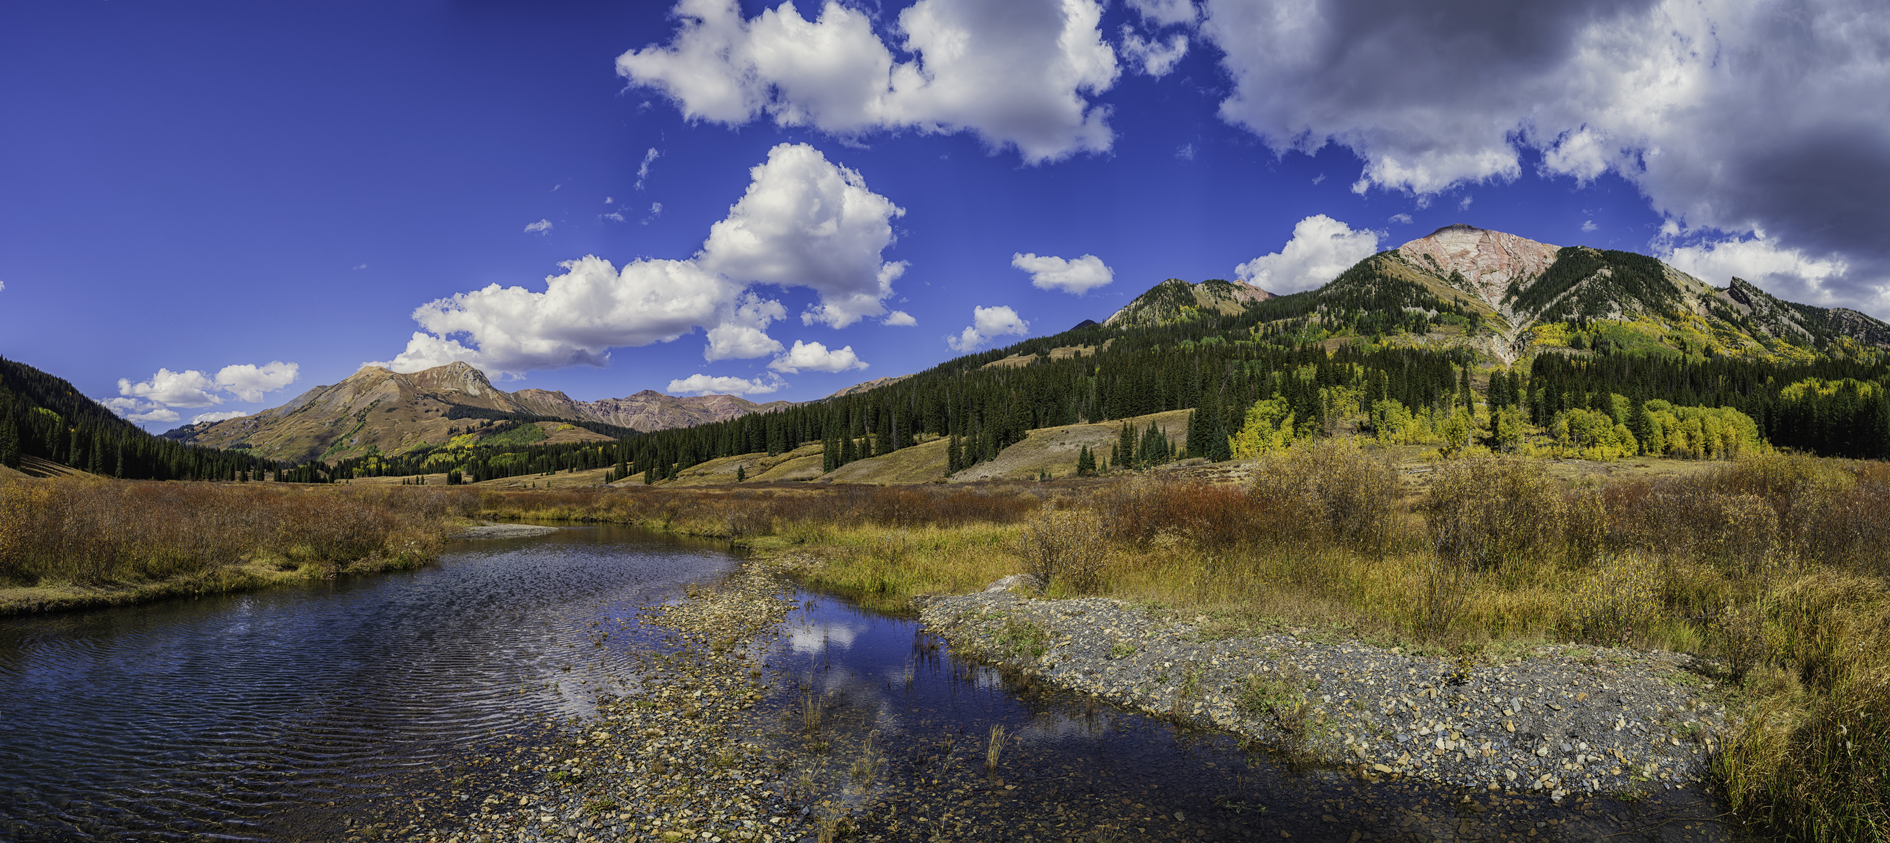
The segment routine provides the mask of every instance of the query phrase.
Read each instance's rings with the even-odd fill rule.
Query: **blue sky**
[[[1889,317],[1890,65],[1890,25],[1867,4],[1596,0],[1515,8],[1497,0],[1413,4],[1380,0],[937,0],[840,3],[172,3],[90,2],[7,5],[0,25],[0,353],[61,376],[154,431],[211,414],[254,413],[376,361],[409,370],[460,359],[482,366],[502,388],[559,388],[580,399],[708,391],[804,401],[866,379],[921,370],[958,354],[1101,319],[1162,278],[1245,278],[1279,293],[1317,286],[1354,260],[1458,221],[1562,245],[1583,244],[1655,253],[1719,286],[1736,273],[1789,298]]]

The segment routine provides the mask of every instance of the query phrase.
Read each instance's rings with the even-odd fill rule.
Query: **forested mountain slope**
[[[0,465],[17,469],[37,458],[98,475],[134,479],[233,479],[243,472],[259,472],[275,468],[275,464],[246,453],[191,446],[150,435],[79,392],[70,382],[21,363],[0,357]]]

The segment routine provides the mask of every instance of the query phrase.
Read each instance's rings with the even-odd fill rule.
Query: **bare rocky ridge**
[[[1468,295],[1471,309],[1483,312],[1491,332],[1469,344],[1508,362],[1521,358],[1530,349],[1530,328],[1569,321],[1622,321],[1686,330],[1729,346],[1722,350],[1766,352],[1766,343],[1779,341],[1816,349],[1838,340],[1890,348],[1890,326],[1855,311],[1825,309],[1780,300],[1739,278],[1728,279],[1727,287],[1716,287],[1647,256],[1583,247],[1561,247],[1457,223],[1362,262],[1373,270],[1362,274],[1351,270],[1318,294],[1322,296],[1348,284],[1371,283],[1373,278],[1392,277],[1413,281],[1451,302],[1458,292]]]
[[[1407,259],[1447,280],[1461,274],[1464,284],[1452,284],[1476,296],[1494,309],[1503,309],[1503,301],[1511,283],[1529,283],[1540,277],[1554,262],[1560,247],[1529,240],[1515,235],[1458,224],[1442,228],[1425,237],[1405,243],[1396,250]]]

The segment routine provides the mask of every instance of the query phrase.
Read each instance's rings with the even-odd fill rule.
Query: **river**
[[[686,585],[717,580],[738,561],[715,545],[611,527],[569,529],[541,538],[459,542],[429,568],[248,594],[0,621],[0,840],[154,839],[303,840],[339,836],[344,820],[461,774],[469,758],[498,755],[507,745],[551,739],[562,721],[589,716],[601,696],[636,693],[635,655],[665,645],[636,625],[638,608],[678,597]],[[948,838],[973,839],[1004,828],[1016,839],[1252,839],[1256,834],[1321,839],[1536,836],[1569,839],[1727,839],[1737,835],[1713,820],[1711,800],[1689,794],[1630,804],[1610,801],[1557,805],[1544,798],[1462,793],[1416,783],[1364,784],[1332,770],[1294,770],[1223,735],[1195,731],[1024,682],[954,658],[908,619],[873,614],[831,596],[803,592],[769,664],[789,677],[767,709],[789,710],[794,695],[819,688],[836,727],[874,735],[889,763],[875,786],[855,791],[862,835],[900,839],[898,818],[929,814]],[[1001,762],[989,775],[981,767],[992,725],[1006,729]]]

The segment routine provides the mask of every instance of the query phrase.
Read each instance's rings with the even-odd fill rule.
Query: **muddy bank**
[[[1307,640],[1283,634],[1215,640],[1190,622],[1157,616],[1109,599],[1034,600],[1004,592],[931,598],[922,603],[921,621],[959,652],[974,654],[1048,682],[1134,709],[1209,728],[1223,729],[1371,779],[1409,778],[1491,791],[1539,793],[1558,800],[1573,794],[1641,795],[1703,785],[1727,717],[1684,655],[1548,645],[1504,661],[1473,663],[1406,655],[1353,642]]]

